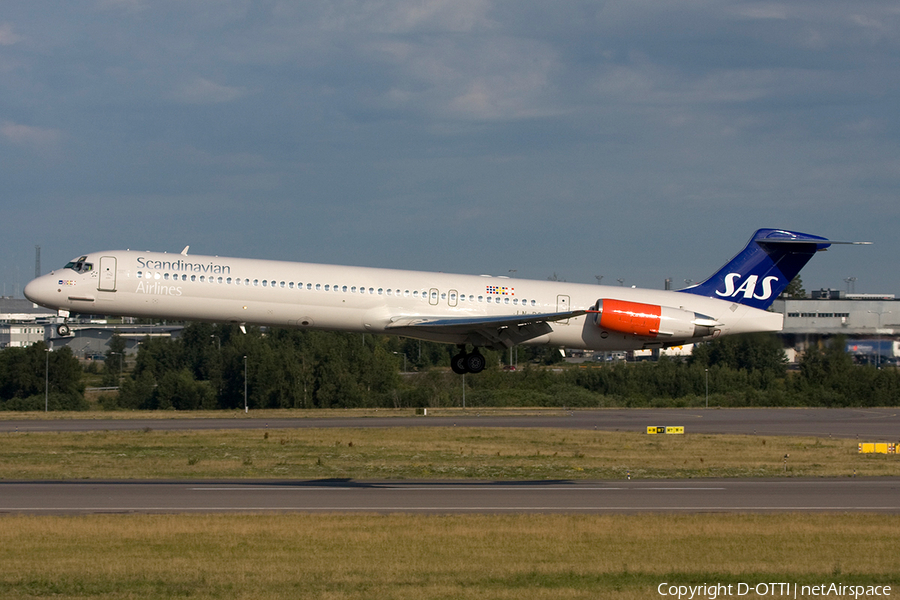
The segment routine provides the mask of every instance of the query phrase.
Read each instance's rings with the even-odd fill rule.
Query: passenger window
[[[343,286],[342,288],[342,292],[346,293],[348,291],[348,287],[347,286]]]
[[[217,280],[218,283],[221,284],[223,283],[223,279],[222,277],[218,277]]]
[[[136,272],[136,277],[137,279],[141,279],[142,277],[142,273],[143,272],[140,271]]]

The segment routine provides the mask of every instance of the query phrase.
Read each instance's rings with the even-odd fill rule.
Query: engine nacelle
[[[698,313],[677,308],[612,299],[599,299],[591,311],[595,314],[594,321],[597,327],[608,330],[644,338],[683,339],[701,338],[713,335],[715,326],[721,325],[710,317]]]

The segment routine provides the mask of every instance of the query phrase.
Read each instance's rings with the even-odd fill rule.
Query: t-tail
[[[838,242],[814,235],[778,229],[759,229],[754,234],[744,249],[717,272],[702,283],[680,290],[682,292],[726,300],[760,309],[767,309],[785,289],[816,252],[826,250],[831,244],[861,244],[869,242]]]

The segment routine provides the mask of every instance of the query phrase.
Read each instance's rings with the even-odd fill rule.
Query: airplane
[[[679,290],[658,290],[497,277],[190,255],[188,246],[179,254],[125,250],[89,253],[27,284],[24,296],[38,305],[58,310],[65,319],[72,313],[228,323],[336,331],[387,334],[458,345],[459,351],[450,362],[456,374],[482,372],[486,361],[479,348],[505,349],[520,344],[544,344],[561,348],[618,351],[660,348],[705,341],[732,334],[781,331],[784,316],[766,310],[815,253],[836,244],[861,244],[869,242],[836,242],[822,237],[779,229],[758,229],[743,250],[705,281]],[[65,321],[58,327],[60,336],[70,333]]]

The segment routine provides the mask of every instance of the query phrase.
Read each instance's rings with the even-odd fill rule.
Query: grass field
[[[900,517],[869,515],[780,515],[494,516],[242,515],[236,516],[102,515],[78,517],[3,517],[0,522],[0,597],[10,600],[41,598],[92,599],[234,598],[239,599],[539,599],[656,598],[659,584],[682,585],[783,582],[813,585],[824,583],[900,586],[900,553],[895,551]]]
[[[42,598],[77,600],[192,598],[197,599],[533,599],[661,598],[657,586],[780,582],[801,585],[892,585],[894,595],[900,591],[900,516],[860,514],[699,515],[358,515],[251,514],[245,515],[99,515],[62,517],[0,515],[0,598],[15,600]],[[0,479],[226,478],[479,479],[597,479],[671,477],[900,475],[900,456],[858,455],[855,440],[714,435],[652,436],[636,433],[569,430],[465,428],[316,429],[159,432],[149,428],[139,432],[13,433],[0,435]]]
[[[812,476],[820,477],[900,475],[900,456],[860,455],[854,440],[836,439],[689,434],[681,436],[649,436],[641,433],[570,430],[473,428],[437,428],[337,429],[152,431],[65,433],[11,433],[0,436],[0,479],[298,478],[407,479],[592,479],[647,478]]]

